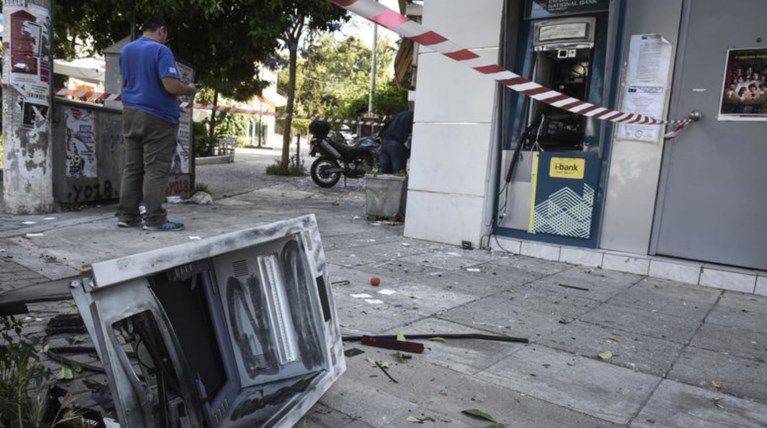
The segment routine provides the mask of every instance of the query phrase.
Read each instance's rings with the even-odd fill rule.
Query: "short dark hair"
[[[142,28],[142,31],[147,31],[154,32],[158,30],[162,27],[168,27],[164,19],[158,16],[152,16],[146,20]]]

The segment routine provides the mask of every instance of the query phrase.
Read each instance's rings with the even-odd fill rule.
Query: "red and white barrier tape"
[[[326,118],[315,116],[296,114],[289,115],[283,112],[262,111],[249,108],[222,106],[207,104],[199,104],[190,102],[180,103],[180,108],[223,112],[230,113],[264,116],[273,116],[278,119],[286,118],[290,116],[294,119],[298,119],[319,120],[335,124],[365,125],[380,126],[381,122],[372,120],[349,120],[334,118]],[[121,94],[113,94],[79,90],[56,89],[54,92],[56,96],[67,97],[92,100],[96,102],[113,101],[121,101]]]
[[[695,120],[690,119],[678,120],[662,120],[639,114],[622,112],[595,105],[569,96],[522,77],[497,64],[482,58],[476,53],[452,42],[445,37],[372,0],[328,0],[332,3],[363,17],[427,48],[450,58],[494,79],[508,88],[542,102],[567,111],[594,118],[613,122],[643,125],[660,125],[675,124],[674,130],[663,136],[668,139],[673,137]]]

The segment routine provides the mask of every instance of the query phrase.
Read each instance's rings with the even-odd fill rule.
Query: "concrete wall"
[[[405,231],[406,236],[422,239],[457,244],[465,240],[477,246],[485,230],[483,225],[487,199],[492,197],[491,148],[495,139],[493,125],[496,85],[494,80],[442,55],[421,48],[419,54],[412,151]],[[498,60],[503,0],[484,0],[481,4],[459,0],[441,0],[434,2],[424,2],[423,25],[465,48],[471,49],[494,64]]]
[[[620,139],[616,132],[612,147],[600,244],[600,248],[635,253],[643,255],[648,254],[664,144],[661,136],[653,143]],[[683,0],[644,0],[627,2],[626,19],[623,34],[624,47],[622,61],[621,78],[622,86],[618,93],[623,93],[630,38],[632,34],[657,33],[670,41],[673,47],[672,66],[678,44],[678,34]]]

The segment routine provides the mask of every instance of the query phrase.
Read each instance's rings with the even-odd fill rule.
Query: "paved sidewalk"
[[[238,151],[235,164],[198,166],[198,181],[208,184],[216,200],[211,206],[170,205],[170,219],[187,223],[185,232],[154,233],[116,228],[112,205],[47,216],[1,216],[0,247],[10,258],[0,261],[1,291],[28,285],[43,277],[54,279],[77,273],[82,265],[315,212],[329,266],[340,325],[349,333],[444,335],[454,333],[476,332],[530,338],[529,344],[468,340],[423,341],[427,349],[402,363],[390,351],[348,342],[344,348],[364,351],[347,359],[348,370],[298,426],[321,427],[387,427],[422,426],[485,427],[490,423],[461,413],[465,409],[478,409],[510,427],[704,426],[767,427],[767,298],[597,269],[403,238],[403,227],[365,221],[363,180],[349,180],[348,188],[319,189],[307,178],[266,178],[259,169],[275,156],[257,151]],[[37,319],[30,328],[39,332],[53,315],[70,312],[71,301],[29,305]],[[99,378],[82,376],[67,385],[85,405],[96,405],[104,395],[92,394],[82,381],[100,382]],[[389,361],[391,380],[367,358]],[[369,285],[373,274],[383,279],[379,287]],[[57,337],[55,343],[71,343],[72,337]]]

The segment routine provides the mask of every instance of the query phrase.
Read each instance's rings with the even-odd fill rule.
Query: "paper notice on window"
[[[668,88],[672,49],[671,43],[660,35],[654,34],[632,35],[630,45],[625,89],[621,111],[641,114],[655,118],[660,119],[663,113]],[[649,142],[656,142],[663,130],[663,126],[655,125],[638,125],[620,124],[619,129],[619,139]]]

